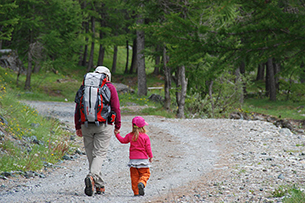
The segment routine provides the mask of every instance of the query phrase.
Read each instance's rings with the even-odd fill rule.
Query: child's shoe
[[[145,187],[143,183],[141,181],[139,184],[138,182],[139,195],[144,196],[145,192],[144,194],[144,189]]]
[[[91,196],[93,195],[94,189],[94,181],[92,176],[88,176],[85,178],[85,182],[86,188],[85,186],[85,191],[84,191],[86,195]]]
[[[101,187],[96,187],[96,194],[104,194],[105,192],[105,187],[103,186]]]

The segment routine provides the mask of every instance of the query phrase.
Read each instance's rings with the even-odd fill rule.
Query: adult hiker
[[[92,196],[96,190],[96,194],[103,194],[105,191],[105,185],[102,176],[102,165],[104,160],[105,160],[111,137],[113,133],[113,123],[115,135],[119,130],[121,126],[121,122],[120,105],[117,91],[115,87],[111,82],[111,73],[107,67],[103,66],[98,66],[93,73],[87,73],[84,77],[83,83],[77,93],[75,99],[76,105],[74,119],[75,123],[76,135],[83,138],[84,145],[89,165],[89,172],[85,179],[85,195]]]

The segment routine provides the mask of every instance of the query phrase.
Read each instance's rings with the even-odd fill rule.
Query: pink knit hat
[[[140,116],[135,116],[137,117],[134,117],[132,121],[133,125],[135,125],[140,128],[146,126],[144,125],[148,125],[148,124],[145,120],[145,119]]]

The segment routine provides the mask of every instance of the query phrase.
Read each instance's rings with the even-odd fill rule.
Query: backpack
[[[94,122],[98,127],[100,122],[108,124],[108,122],[112,123],[115,118],[115,114],[111,111],[110,102],[111,94],[110,90],[106,84],[107,80],[105,74],[95,73],[88,73],[84,76],[83,83],[76,94],[75,102],[79,104],[80,114],[80,121],[84,123],[88,128],[88,122]]]

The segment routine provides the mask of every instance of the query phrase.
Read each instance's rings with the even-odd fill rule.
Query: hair
[[[132,128],[132,132],[131,133],[133,134],[132,141],[137,141],[140,133],[145,133],[148,131],[144,128],[146,127],[144,126],[140,128],[133,124]]]

